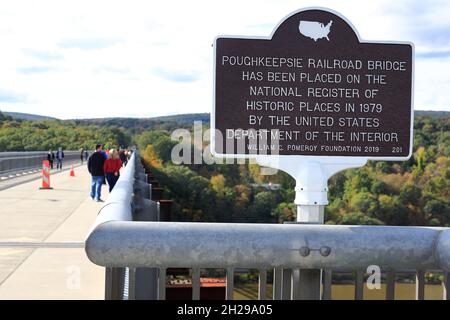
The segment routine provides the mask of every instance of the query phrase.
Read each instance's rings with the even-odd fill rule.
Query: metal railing
[[[0,176],[9,176],[7,175],[33,170],[38,170],[42,168],[42,160],[47,160],[47,152],[43,151],[31,151],[27,152],[0,152]],[[71,164],[76,161],[80,161],[80,151],[64,151],[63,165],[67,164]],[[56,168],[56,158],[54,165]]]
[[[126,287],[129,299],[166,299],[166,268],[190,268],[192,276],[192,299],[200,299],[200,269],[209,268],[226,269],[226,299],[233,299],[234,270],[241,267],[259,269],[258,297],[263,300],[266,296],[268,270],[273,270],[273,299],[310,299],[310,290],[320,290],[320,299],[331,299],[332,274],[336,270],[355,271],[355,299],[363,299],[364,276],[367,266],[376,265],[386,274],[386,299],[394,299],[396,273],[411,272],[416,273],[416,299],[424,299],[425,287],[425,271],[444,271],[444,299],[450,299],[450,283],[447,273],[450,269],[450,228],[417,227],[274,224],[201,223],[159,222],[159,204],[151,200],[151,186],[146,183],[147,178],[136,151],[107,201],[100,211],[97,220],[86,241],[86,254],[93,263],[106,267],[106,299],[122,299]],[[307,275],[319,271],[321,284],[304,282],[314,278]]]

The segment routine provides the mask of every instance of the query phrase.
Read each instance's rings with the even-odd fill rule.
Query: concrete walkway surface
[[[84,242],[102,204],[93,201],[89,196],[90,186],[90,176],[85,166],[75,167],[75,177],[69,177],[69,170],[51,174],[51,186],[55,189],[49,190],[39,190],[42,181],[36,180],[25,183],[0,191],[0,242]],[[89,261],[83,248],[40,248],[36,249],[22,248],[0,248],[0,300],[9,299],[104,299],[104,268],[95,265]],[[103,185],[102,196],[105,200],[108,194],[107,187]]]

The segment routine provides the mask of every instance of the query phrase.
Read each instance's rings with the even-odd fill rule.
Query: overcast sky
[[[397,40],[414,42],[416,50],[415,71],[415,108],[422,110],[450,110],[450,1],[347,1],[259,0],[185,1],[153,0],[139,1],[107,1],[16,0],[0,2],[0,38],[2,42],[0,53],[0,110],[48,115],[63,119],[120,116],[145,117],[182,113],[209,112],[212,104],[212,42],[215,36],[222,34],[229,35],[268,36],[281,19],[293,11],[310,6],[320,6],[334,9],[349,19],[364,40]]]

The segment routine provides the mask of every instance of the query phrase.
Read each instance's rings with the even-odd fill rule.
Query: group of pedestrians
[[[98,202],[104,202],[101,198],[101,188],[106,178],[109,188],[109,192],[112,191],[120,175],[120,168],[127,163],[130,152],[125,150],[121,150],[119,151],[115,149],[105,150],[103,149],[103,145],[97,144],[95,148],[95,152],[88,158],[88,169],[92,177],[91,187],[91,191],[90,195],[92,199]]]
[[[52,150],[49,150],[49,151],[47,155],[47,159],[49,162],[51,169],[53,169],[53,165],[55,160],[56,160],[56,169],[57,169],[61,170],[64,157],[64,153],[62,149],[62,147],[59,147],[55,154]]]
[[[80,151],[80,156],[81,164],[83,164],[83,162],[88,160],[89,155],[87,149],[81,148]]]

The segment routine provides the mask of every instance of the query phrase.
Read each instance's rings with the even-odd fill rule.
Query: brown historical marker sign
[[[225,155],[271,154],[315,156],[345,156],[395,160],[408,159],[412,149],[413,44],[404,42],[369,42],[360,40],[357,33],[346,19],[333,12],[320,9],[307,9],[293,14],[284,19],[269,38],[256,38],[225,36],[217,37],[214,44],[215,56],[215,82],[212,121],[214,153]]]

